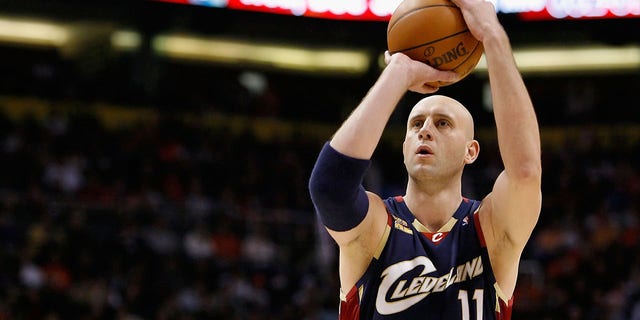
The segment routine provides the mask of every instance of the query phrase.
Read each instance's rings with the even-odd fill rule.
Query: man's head
[[[421,100],[413,107],[408,118],[405,138],[403,145],[404,162],[410,177],[414,179],[445,179],[460,176],[465,165],[474,162],[479,152],[479,144],[474,139],[474,125],[472,116],[466,108],[456,100],[440,95],[433,95]]]

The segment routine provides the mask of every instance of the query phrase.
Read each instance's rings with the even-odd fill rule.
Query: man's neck
[[[462,200],[461,189],[455,186],[435,190],[435,188],[419,188],[416,184],[408,183],[407,192],[403,199],[409,209],[418,220],[421,223],[431,231],[435,232],[448,222],[458,208]]]

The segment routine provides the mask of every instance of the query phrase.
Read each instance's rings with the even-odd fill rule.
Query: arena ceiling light
[[[564,48],[560,47],[552,48],[526,48],[514,49],[514,57],[522,73],[527,74],[538,74],[545,75],[575,73],[599,73],[632,72],[640,71],[640,46],[634,45],[626,46],[590,46],[570,48]],[[485,57],[483,56],[476,69],[477,72],[486,73],[487,69]]]
[[[332,73],[359,75],[364,73],[368,70],[370,62],[370,54],[366,50],[360,49],[313,47],[309,47],[270,43],[259,43],[243,40],[224,38],[207,38],[188,35],[157,35],[153,40],[152,46],[158,55],[176,59],[259,67],[323,74]]]
[[[4,17],[0,16],[0,43],[20,46],[42,48],[56,48],[62,51],[72,50],[83,45],[83,41],[101,36],[106,34],[110,34],[110,40],[113,48],[118,51],[134,51],[138,49],[142,41],[140,34],[132,30],[117,30],[109,25],[104,26],[98,23],[93,24],[89,23],[65,23],[22,17]]]
[[[21,45],[45,47],[59,47],[64,45],[70,40],[71,36],[69,28],[61,24],[57,24],[42,20],[38,20],[14,17],[0,17],[0,42]]]
[[[235,39],[217,38],[213,39],[201,38],[185,35],[163,35],[155,38],[153,45],[158,54],[171,58],[187,60],[203,61],[244,66],[270,67],[274,69],[300,71],[319,74],[326,73],[359,75],[365,73],[369,67],[370,60],[366,50],[340,49],[325,49],[243,41]],[[590,46],[570,48],[514,48],[514,55],[522,74],[552,75],[557,74],[633,72],[640,70],[640,46]],[[477,73],[487,73],[486,61],[483,56],[476,69]],[[381,58],[381,65],[385,64]]]
[[[182,34],[164,34],[154,37],[152,45],[158,55],[173,59],[234,65],[241,67],[256,67],[321,74],[339,74],[345,76],[355,76],[365,74],[369,68],[372,55],[367,49],[318,47],[310,46],[260,42],[228,38],[211,38]],[[599,46],[528,48],[514,48],[514,55],[522,72],[526,74],[551,75],[558,74],[637,72],[640,70],[640,46],[636,44],[624,46]],[[93,32],[102,30],[101,26],[76,25],[60,23],[34,18],[0,16],[0,43],[23,46],[48,48],[53,47],[63,51],[67,51],[83,44],[83,36],[90,27]],[[113,30],[110,39],[115,51],[137,51],[143,41],[140,34],[133,30]],[[486,62],[483,56],[476,69],[476,73],[486,73]]]
[[[131,30],[117,30],[112,33],[110,38],[111,44],[114,49],[118,51],[133,51],[138,50],[142,43],[142,36],[138,32]]]

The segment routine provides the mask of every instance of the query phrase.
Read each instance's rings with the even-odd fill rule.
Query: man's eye
[[[437,122],[438,126],[448,126],[449,124],[449,122],[445,120],[441,120]]]
[[[415,128],[419,128],[422,127],[423,123],[420,121],[416,121],[415,123],[414,121],[414,126]]]

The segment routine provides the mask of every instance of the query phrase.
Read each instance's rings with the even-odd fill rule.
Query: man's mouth
[[[418,147],[416,154],[423,155],[428,155],[433,154],[432,150],[427,146],[423,146],[425,145]]]

